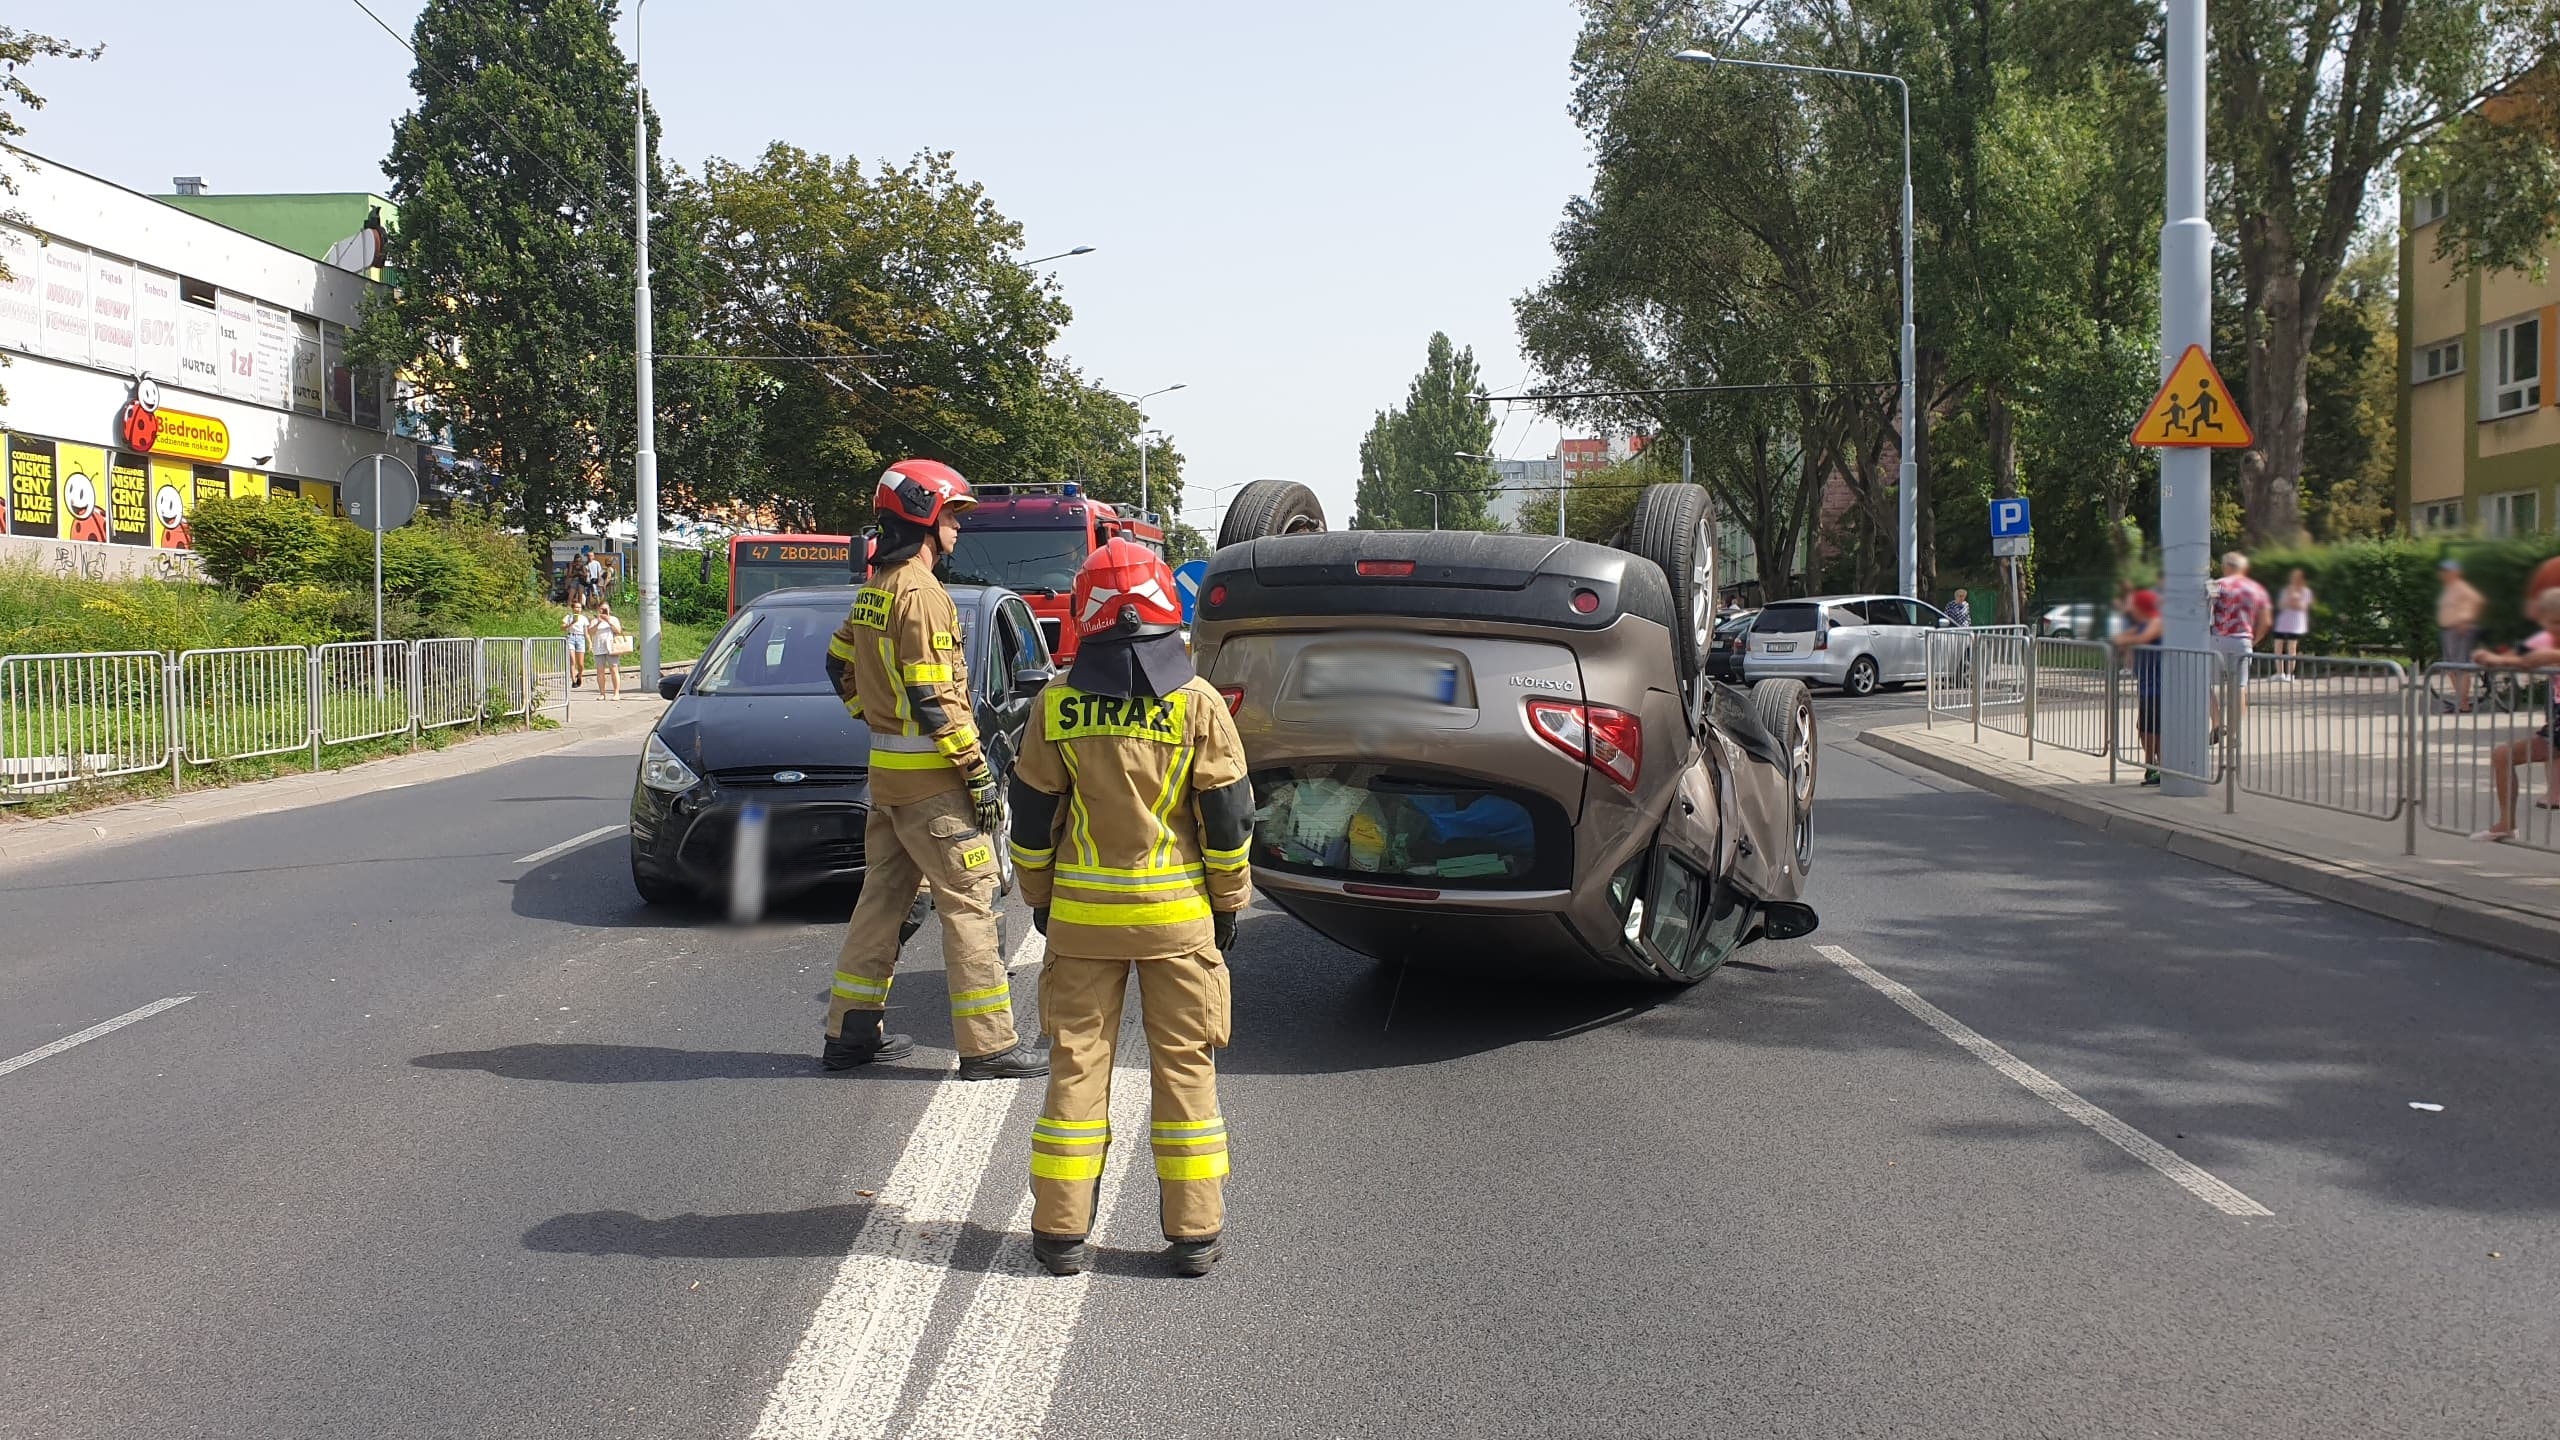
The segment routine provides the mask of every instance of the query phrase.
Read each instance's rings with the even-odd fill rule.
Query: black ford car
[[[689,676],[668,676],[661,687],[672,703],[644,744],[629,817],[631,870],[635,888],[650,903],[687,903],[721,893],[729,886],[739,819],[751,804],[767,810],[766,886],[775,895],[859,878],[864,869],[864,831],[868,810],[868,727],[847,714],[824,672],[827,647],[857,592],[850,585],[773,590],[739,611],[715,637]],[[950,592],[960,613],[981,739],[999,774],[1009,765],[1036,693],[1053,672],[1035,617],[1021,597],[1000,587],[954,585]]]

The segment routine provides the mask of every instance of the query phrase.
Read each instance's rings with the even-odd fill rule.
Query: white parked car
[[[1925,602],[1894,595],[1848,595],[1773,601],[1760,612],[1744,642],[1742,669],[1747,682],[1784,677],[1837,687],[1855,697],[1925,679],[1928,631],[1953,627],[1949,618]]]

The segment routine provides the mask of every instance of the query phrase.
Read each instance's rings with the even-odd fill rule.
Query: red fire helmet
[[[1136,541],[1117,537],[1094,550],[1077,572],[1071,594],[1072,621],[1080,641],[1101,638],[1136,638],[1178,631],[1182,617],[1172,572],[1161,556]]]
[[[912,458],[893,463],[882,474],[875,495],[875,510],[882,515],[893,515],[924,527],[934,526],[947,506],[969,507],[976,504],[969,482],[951,466],[933,460]]]

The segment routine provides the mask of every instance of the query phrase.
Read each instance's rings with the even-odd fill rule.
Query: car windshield
[[[1818,625],[1819,607],[1809,604],[1772,605],[1761,612],[1753,626],[1754,633],[1796,633],[1814,631]]]
[[[1086,531],[1080,528],[964,530],[942,568],[947,583],[998,585],[1024,593],[1064,594],[1072,588],[1075,574],[1087,555]]]
[[[722,635],[700,665],[694,692],[705,695],[789,694],[831,694],[833,687],[825,672],[826,652],[842,615],[827,606],[783,605],[747,611]]]

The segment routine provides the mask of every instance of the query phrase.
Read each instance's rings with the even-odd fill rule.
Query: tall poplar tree
[[[1460,458],[1462,454],[1485,454],[1493,441],[1494,427],[1483,401],[1480,372],[1470,348],[1457,348],[1445,333],[1435,332],[1428,343],[1424,367],[1410,385],[1402,407],[1379,413],[1361,446],[1354,529],[1430,528],[1437,491],[1440,528],[1472,530],[1490,529],[1488,504],[1495,480],[1487,462]]]

